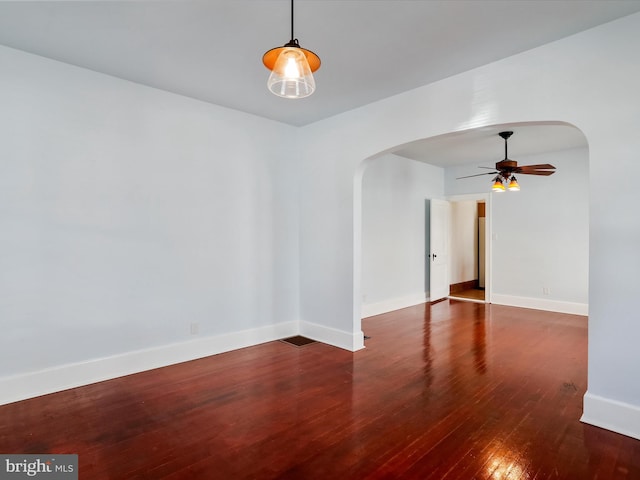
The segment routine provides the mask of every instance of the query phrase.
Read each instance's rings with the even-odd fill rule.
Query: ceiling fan
[[[538,164],[534,165],[518,166],[517,162],[508,158],[508,139],[513,135],[513,131],[504,131],[499,133],[499,136],[503,138],[505,142],[505,158],[495,164],[495,171],[461,177],[457,179],[474,177],[484,175],[496,175],[492,189],[493,191],[500,192],[505,191],[505,187],[504,182],[508,182],[508,186],[509,190],[521,190],[516,179],[515,174],[521,174],[547,176],[552,175],[555,171],[555,166],[548,164]],[[478,167],[481,168],[489,168],[493,170],[491,167]]]

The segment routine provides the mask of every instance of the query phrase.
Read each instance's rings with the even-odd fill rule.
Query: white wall
[[[428,198],[442,198],[444,187],[444,169],[394,155],[388,154],[370,161],[362,180],[362,317],[369,316],[425,302],[428,296],[428,263],[425,259],[429,240],[424,236],[428,229],[427,220]]]
[[[632,183],[639,177],[640,119],[638,112],[640,65],[635,60],[640,39],[640,15],[636,14],[527,52],[449,78],[299,129],[300,139],[308,154],[302,161],[300,215],[301,319],[342,336],[345,348],[362,348],[362,334],[358,307],[361,296],[361,215],[358,182],[364,160],[410,141],[478,127],[519,122],[565,121],[582,129],[589,142],[589,295],[589,390],[585,398],[584,420],[640,438],[640,385],[638,379],[640,325],[637,321],[638,284],[635,280],[640,263],[640,216],[631,214],[628,206],[637,204],[639,193]],[[611,179],[611,166],[624,173]]]
[[[583,314],[587,314],[589,267],[589,188],[588,149],[582,148],[565,150],[541,155],[517,156],[520,165],[549,163],[557,167],[556,173],[548,177],[525,175],[517,177],[522,189],[518,192],[508,191],[492,195],[491,211],[492,219],[492,302]],[[450,168],[445,172],[447,192],[466,193],[488,191],[491,186],[490,177],[478,177],[456,180],[456,177],[473,174],[477,169],[470,166]]]
[[[291,153],[280,146],[279,140],[296,133],[293,127],[196,101],[9,49],[0,47],[0,293],[0,391],[0,403],[43,392],[36,385],[43,378],[23,376],[63,366],[94,365],[69,376],[61,369],[43,390],[47,391],[262,341],[297,331],[298,307],[297,171],[292,168]],[[131,352],[153,349],[148,360],[127,358]],[[198,335],[191,335],[191,323],[197,323]],[[95,361],[107,358],[119,360],[100,364]],[[172,344],[172,352],[156,351]]]
[[[478,279],[477,259],[478,239],[478,207],[476,201],[455,201],[451,203],[451,233],[450,235],[451,243],[449,273],[450,273],[450,284],[455,284]]]

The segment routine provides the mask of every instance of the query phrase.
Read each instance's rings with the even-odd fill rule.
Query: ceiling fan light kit
[[[548,176],[555,173],[555,166],[548,164],[540,164],[523,166],[519,167],[517,162],[508,158],[508,139],[513,135],[513,131],[504,131],[499,133],[499,136],[503,138],[505,142],[505,158],[495,164],[496,171],[474,175],[459,177],[457,179],[474,177],[484,175],[497,175],[493,180],[492,191],[497,193],[504,192],[507,188],[511,191],[519,191],[520,187],[514,173],[531,175]],[[504,187],[506,182],[509,187]],[[488,167],[479,167],[483,169]]]
[[[269,90],[274,94],[281,97],[295,99],[307,97],[313,93],[316,87],[313,74],[320,66],[321,62],[319,57],[311,51],[300,47],[298,40],[294,38],[294,19],[293,0],[291,0],[291,40],[283,46],[271,49],[263,55],[263,63],[271,72],[267,84]]]

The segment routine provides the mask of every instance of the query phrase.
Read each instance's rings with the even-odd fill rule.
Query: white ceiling
[[[573,34],[640,10],[640,0],[297,0],[295,4],[295,34],[301,45],[320,55],[323,64],[316,74],[317,92],[303,100],[282,99],[269,93],[266,87],[268,72],[260,60],[265,50],[285,44],[290,38],[290,4],[289,0],[129,1],[0,1],[0,44],[168,91],[298,126],[308,124],[383,98],[406,91]],[[408,146],[399,153],[436,163],[460,162],[475,155],[474,161],[494,162],[495,154],[480,154],[480,143],[500,151],[500,139],[494,140],[496,132],[478,131]],[[549,131],[544,134],[522,127],[519,137],[523,142],[529,131],[533,138],[551,138]]]

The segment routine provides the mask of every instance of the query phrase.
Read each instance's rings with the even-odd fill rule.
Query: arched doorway
[[[424,214],[420,217],[415,208],[411,207],[415,221],[398,222],[396,218],[410,209],[403,204],[385,210],[384,201],[407,202],[416,200],[422,193],[423,199],[486,195],[490,188],[489,177],[481,177],[465,182],[455,178],[476,173],[479,166],[492,166],[491,159],[500,160],[502,146],[495,133],[506,128],[515,130],[520,141],[510,150],[510,156],[525,163],[539,161],[561,163],[557,174],[549,179],[533,178],[524,180],[523,192],[510,193],[509,203],[504,196],[496,207],[499,216],[493,236],[496,250],[488,255],[488,262],[495,262],[498,283],[501,287],[494,302],[571,313],[585,314],[588,302],[588,156],[585,136],[573,126],[560,122],[528,122],[486,127],[425,139],[399,146],[368,158],[359,165],[354,176],[354,331],[360,331],[362,317],[429,301],[428,282],[422,281],[422,291],[415,275],[415,265],[422,265],[428,275],[424,259],[425,249],[414,249],[412,260],[406,258],[406,236],[415,236],[417,232],[425,232]],[[558,206],[567,203],[567,194],[571,204],[558,219],[546,219],[544,211],[558,211]],[[577,285],[572,292],[551,286],[559,283]],[[577,239],[568,244],[561,233],[564,229],[570,229],[570,235]],[[538,222],[539,232],[526,232],[527,223]],[[405,277],[395,282],[388,279],[400,279],[403,273],[413,278],[413,282],[407,282]],[[372,283],[370,275],[378,275],[382,281]],[[549,262],[545,275],[538,267]],[[519,275],[514,282],[511,269],[516,269]],[[376,258],[380,263],[372,267],[369,262]],[[513,233],[513,228],[523,230],[522,234]],[[375,249],[370,246],[372,237],[377,245]],[[370,205],[376,194],[378,204]],[[570,216],[567,209],[573,209],[576,215]],[[417,242],[424,246],[427,241],[423,238]],[[560,242],[559,248],[552,247],[554,241]],[[422,187],[429,182],[433,183],[426,190]],[[504,290],[505,283],[514,288]],[[527,259],[526,251],[530,252],[531,259]],[[379,224],[371,229],[371,222]],[[519,250],[517,242],[524,242]],[[453,153],[443,154],[448,148]],[[546,221],[549,231],[544,231]]]

